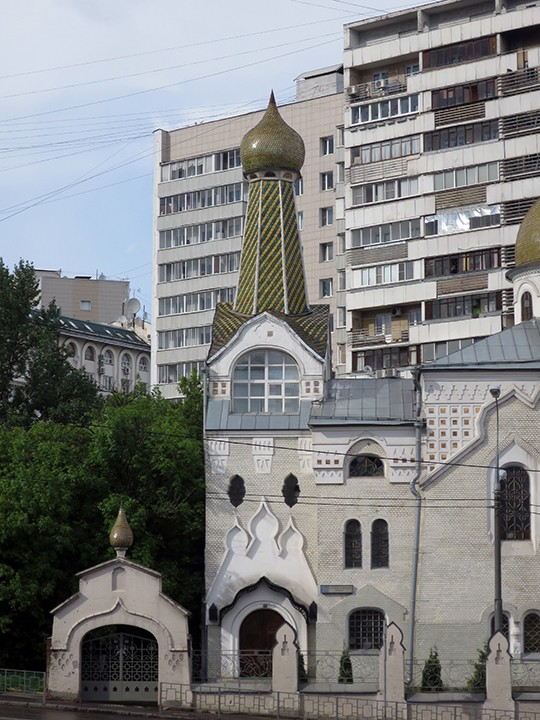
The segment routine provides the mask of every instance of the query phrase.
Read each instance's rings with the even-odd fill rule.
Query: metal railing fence
[[[0,669],[0,692],[17,692],[25,694],[44,694],[45,686],[45,673],[37,671],[30,671],[11,669]]]

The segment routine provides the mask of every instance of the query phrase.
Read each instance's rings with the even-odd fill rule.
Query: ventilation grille
[[[477,103],[436,110],[434,114],[435,122],[435,127],[453,124],[486,117],[485,116],[485,102]]]
[[[481,185],[470,187],[462,188],[441,192],[435,195],[435,205],[437,210],[444,208],[449,208],[464,205],[479,203],[486,203],[486,186]]]

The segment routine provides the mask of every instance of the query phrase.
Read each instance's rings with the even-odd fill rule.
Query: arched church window
[[[511,465],[504,468],[504,473],[501,478],[500,501],[500,516],[501,536],[502,540],[529,540],[531,535],[530,502],[530,485],[528,472],[519,465]]]
[[[299,394],[300,388],[298,367],[293,358],[288,354],[275,350],[256,350],[243,355],[236,365],[233,375],[233,413],[299,413]]]
[[[533,318],[532,303],[532,298],[531,293],[527,291],[522,294],[521,299],[521,317],[522,321],[530,320]]]
[[[389,542],[388,523],[382,519],[378,519],[373,522],[371,532],[371,568],[389,568]]]
[[[375,476],[380,477],[384,477],[384,466],[383,462],[379,457],[370,455],[359,455],[350,460],[349,467],[349,477],[370,477]]]
[[[84,359],[87,361],[95,361],[95,351],[93,347],[89,346],[85,348]]]
[[[362,534],[360,522],[354,519],[347,521],[345,526],[344,541],[344,552],[345,568],[362,568]]]
[[[349,617],[349,650],[377,650],[382,647],[384,638],[385,618],[383,612],[377,609],[371,608],[364,608],[353,611]]]
[[[523,622],[523,653],[540,653],[540,614],[536,612],[532,612],[527,614]]]

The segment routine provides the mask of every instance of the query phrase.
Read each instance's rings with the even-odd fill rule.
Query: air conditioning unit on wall
[[[385,89],[388,85],[388,79],[386,78],[382,78],[384,79],[380,79],[373,81],[372,86],[373,90],[376,91],[381,91]]]

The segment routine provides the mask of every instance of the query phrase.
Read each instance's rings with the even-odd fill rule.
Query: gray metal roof
[[[408,424],[414,421],[414,387],[412,379],[396,378],[373,379],[351,378],[349,379],[333,379],[326,384],[326,398],[321,403],[313,402],[310,419],[310,425],[383,424]]]
[[[311,406],[311,402],[307,400],[300,400],[300,412],[296,414],[246,413],[231,413],[230,400],[222,400],[211,397],[208,402],[205,427],[207,431],[230,430],[242,431],[261,430],[268,431],[293,430],[307,429]]]
[[[442,369],[456,368],[483,370],[490,366],[495,366],[499,369],[540,369],[540,318],[534,318],[477,342],[423,367],[422,372]]]

